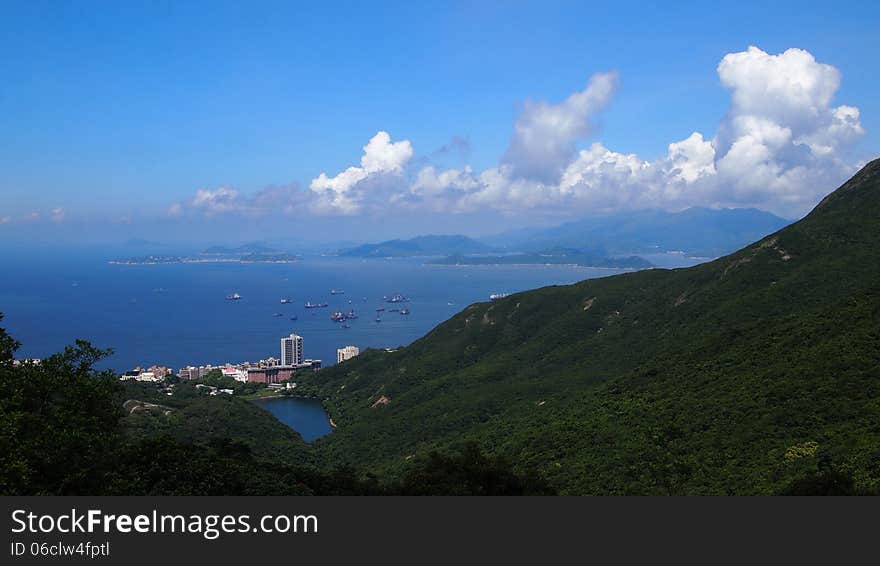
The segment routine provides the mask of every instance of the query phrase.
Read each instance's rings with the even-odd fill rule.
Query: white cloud
[[[213,216],[221,214],[244,212],[247,207],[245,202],[241,199],[237,190],[229,187],[220,187],[215,189],[198,189],[192,199],[175,203],[169,206],[167,214],[172,217],[178,217],[188,213],[198,213],[207,216]]]
[[[499,167],[461,179],[461,171],[420,171],[411,190],[421,196],[429,186],[434,208],[446,188],[448,211],[488,208],[508,212],[531,210],[583,212],[601,212],[638,208],[682,209],[691,206],[756,206],[789,216],[800,215],[856,169],[847,163],[843,151],[864,133],[857,108],[845,105],[833,107],[831,102],[840,85],[840,73],[832,66],[818,62],[806,51],[793,48],[774,56],[752,46],[747,51],[725,55],[717,69],[723,86],[731,91],[731,104],[713,139],[695,131],[686,139],[670,143],[665,156],[650,163],[634,154],[615,152],[598,142],[577,152],[574,145],[588,134],[591,114],[606,105],[614,89],[614,75],[595,75],[586,90],[578,92],[559,105],[529,104],[517,122],[513,140]]]
[[[700,132],[694,132],[684,140],[669,144],[667,163],[669,167],[668,174],[672,179],[689,183],[694,183],[698,179],[715,174],[715,166],[714,161],[715,151],[711,142],[705,140]]]
[[[363,148],[360,167],[350,167],[333,177],[329,177],[323,172],[310,182],[310,189],[318,196],[313,203],[313,209],[317,212],[330,213],[353,214],[360,211],[365,191],[372,189],[382,189],[382,177],[389,177],[388,181],[394,182],[389,178],[401,176],[406,165],[413,156],[412,144],[407,140],[392,142],[389,133],[380,130]]]
[[[597,112],[605,108],[612,98],[617,85],[617,72],[594,74],[585,89],[572,94],[564,101],[555,105],[544,102],[527,102],[514,127],[514,133],[507,151],[502,161],[511,166],[513,175],[554,183],[575,152],[577,141],[582,139],[590,133],[590,119]]]
[[[388,132],[380,131],[364,146],[359,166],[351,166],[331,177],[322,172],[304,191],[296,187],[266,189],[246,198],[233,189],[200,190],[192,200],[171,205],[169,215],[179,215],[191,210],[210,215],[228,212],[260,213],[275,210],[351,215],[392,206],[408,209],[458,213],[492,210],[508,214],[539,213],[566,215],[648,208],[676,210],[694,206],[755,206],[790,217],[802,214],[856,169],[846,157],[847,149],[864,133],[858,108],[846,105],[832,106],[842,78],[835,67],[819,62],[807,51],[793,48],[775,56],[752,46],[745,51],[724,56],[716,69],[722,86],[730,92],[730,104],[713,137],[694,131],[687,138],[669,143],[663,156],[652,161],[607,147],[598,141],[583,145],[593,133],[594,116],[609,104],[617,87],[617,73],[593,74],[586,87],[558,103],[528,102],[515,122],[510,144],[497,165],[478,173],[469,166],[443,169],[431,159],[453,151],[465,157],[470,143],[458,138],[448,147],[413,161],[414,149],[409,140],[393,141]]]
[[[241,205],[239,198],[238,191],[234,189],[226,187],[221,187],[213,190],[207,189],[199,189],[189,205],[193,209],[201,210],[208,215],[236,211],[240,209]]]
[[[467,166],[462,169],[450,169],[438,172],[435,166],[431,165],[423,168],[419,171],[410,189],[413,195],[426,198],[441,197],[447,196],[450,191],[465,194],[480,187],[479,181],[475,177],[471,167]]]

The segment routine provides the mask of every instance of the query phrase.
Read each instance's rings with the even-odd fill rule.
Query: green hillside
[[[430,450],[445,450],[474,439],[488,452],[540,471],[563,494],[693,494],[880,491],[880,239],[880,160],[874,161],[816,207],[808,217],[724,258],[689,269],[644,271],[517,294],[500,301],[472,305],[405,349],[394,352],[369,351],[355,359],[322,371],[302,386],[323,396],[339,429],[316,445],[326,462],[350,462],[369,471],[397,475]]]

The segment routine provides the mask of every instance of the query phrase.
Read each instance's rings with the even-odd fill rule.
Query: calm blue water
[[[6,317],[0,325],[23,344],[17,357],[42,357],[82,337],[97,346],[114,348],[115,352],[105,365],[117,370],[156,364],[173,367],[243,361],[278,356],[280,338],[294,331],[304,337],[304,356],[322,359],[326,366],[335,363],[336,349],[345,345],[385,348],[408,344],[472,302],[485,301],[492,292],[514,292],[552,284],[566,284],[593,277],[610,275],[616,271],[562,266],[429,266],[421,260],[371,260],[314,257],[295,264],[180,264],[135,266],[111,265],[106,261],[121,254],[108,252],[44,253],[0,250],[0,310]],[[396,292],[411,297],[409,317],[385,311],[380,324],[375,322],[377,306],[393,307],[380,299]],[[361,316],[346,329],[328,319],[333,309],[355,309]],[[330,303],[330,308],[307,310],[302,306],[306,301]],[[244,298],[236,302],[225,300],[226,294],[238,291]],[[329,290],[345,289],[346,295],[330,296]],[[280,305],[283,296],[293,298],[293,305]]]
[[[333,431],[327,416],[320,401],[311,399],[289,398],[277,398],[256,401],[254,402],[269,411],[281,422],[298,432],[306,442],[310,442]]]

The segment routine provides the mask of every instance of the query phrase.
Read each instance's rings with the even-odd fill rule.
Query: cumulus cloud
[[[190,207],[196,209],[204,211],[206,214],[211,215],[239,210],[241,206],[238,191],[234,189],[226,187],[221,187],[213,190],[207,189],[200,189],[190,203]]]
[[[864,134],[858,107],[833,104],[842,77],[835,67],[817,61],[807,50],[793,49],[773,55],[751,46],[745,51],[724,55],[716,69],[722,87],[730,91],[730,104],[713,135],[693,131],[688,137],[668,143],[664,156],[650,161],[595,141],[585,144],[594,133],[595,116],[609,104],[618,86],[616,72],[593,74],[585,88],[556,103],[527,101],[515,122],[511,139],[497,166],[478,172],[468,165],[443,168],[434,159],[453,153],[466,158],[471,144],[463,137],[440,149],[415,160],[410,140],[393,141],[389,132],[378,131],[363,148],[359,166],[351,166],[331,177],[323,172],[312,180],[307,191],[295,187],[269,188],[246,198],[231,188],[201,189],[193,199],[172,205],[168,214],[179,215],[193,210],[209,215],[231,212],[253,213],[269,210],[299,210],[325,214],[353,215],[389,206],[453,213],[492,210],[504,213],[584,214],[650,208],[678,210],[692,206],[755,206],[790,217],[802,214],[856,169],[846,157],[848,148]]]
[[[616,90],[618,79],[616,72],[594,74],[585,89],[574,93],[558,104],[528,101],[516,122],[510,145],[502,161],[509,166],[512,174],[519,177],[531,178],[546,182],[555,182],[575,152],[577,142],[590,134],[590,120],[593,115],[607,106]]]
[[[366,193],[373,192],[391,184],[395,184],[404,172],[404,168],[412,157],[413,151],[411,143],[407,140],[392,143],[390,134],[380,130],[363,148],[360,167],[352,166],[333,177],[329,177],[323,172],[310,182],[310,189],[317,195],[312,208],[317,212],[352,214],[359,212]]]
[[[634,154],[614,151],[597,142],[578,151],[575,145],[590,133],[589,118],[607,104],[616,86],[616,75],[595,75],[586,89],[575,93],[561,104],[530,103],[517,121],[513,139],[499,166],[477,175],[469,171],[453,170],[442,172],[431,169],[419,172],[410,192],[423,195],[429,187],[434,209],[446,189],[448,210],[478,210],[486,207],[506,212],[538,209],[601,212],[641,208],[679,209],[694,206],[756,206],[790,216],[804,212],[855,170],[844,158],[843,151],[863,134],[858,107],[831,104],[840,84],[840,73],[832,66],[817,62],[809,52],[794,48],[774,56],[752,46],[747,51],[725,55],[717,69],[722,85],[731,92],[731,104],[712,139],[696,131],[685,139],[669,143],[665,157],[649,162]]]

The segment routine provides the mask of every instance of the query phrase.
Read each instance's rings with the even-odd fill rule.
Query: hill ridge
[[[880,187],[875,160],[832,198],[799,221],[733,253],[697,267],[671,270],[655,269],[514,294],[500,301],[471,305],[409,346],[393,353],[369,350],[356,359],[325,370],[301,386],[323,397],[339,429],[315,446],[327,461],[352,461],[379,472],[399,473],[413,455],[474,439],[490,451],[540,470],[562,493],[779,493],[812,482],[831,466],[848,474],[859,489],[880,491],[880,333],[880,258],[873,242],[880,236]],[[812,455],[787,460],[803,443],[816,443]],[[388,402],[372,407],[380,396]]]

